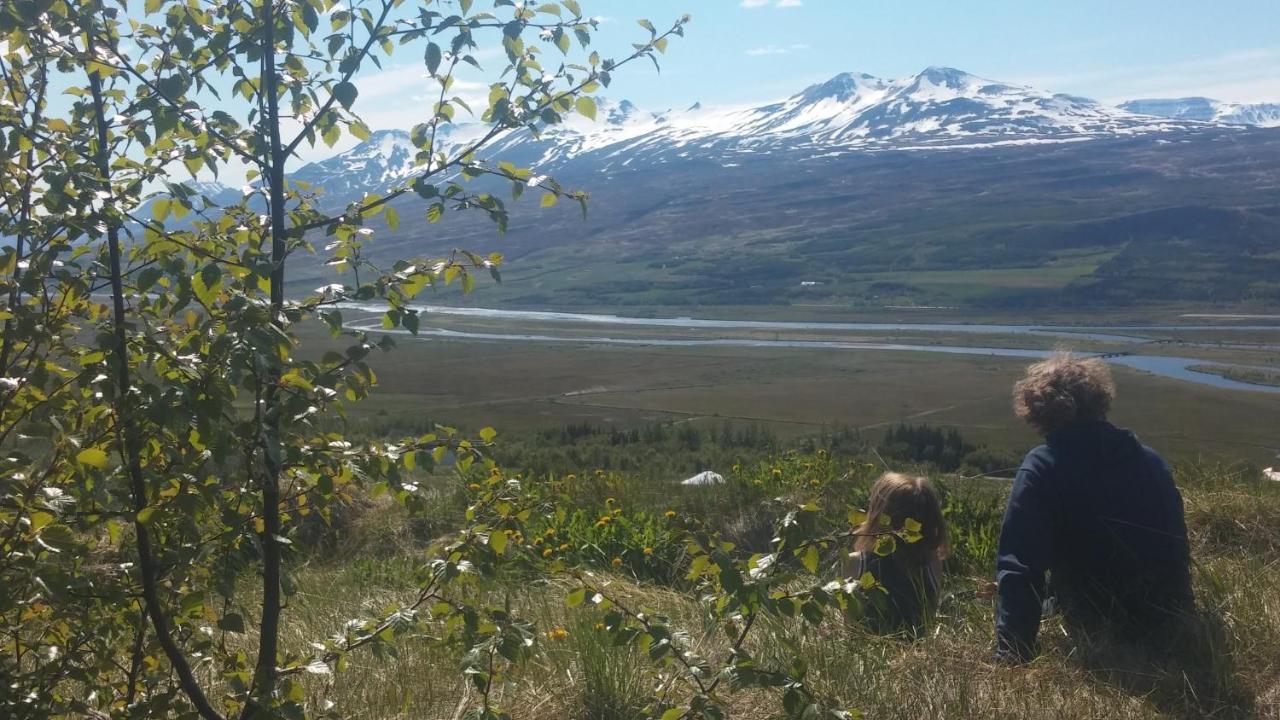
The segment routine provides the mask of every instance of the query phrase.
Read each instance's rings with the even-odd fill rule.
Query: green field
[[[386,431],[420,426],[427,419],[470,427],[491,425],[507,435],[578,422],[629,427],[662,421],[720,424],[727,421],[765,425],[782,437],[804,437],[831,426],[848,426],[872,435],[897,422],[924,423],[961,429],[965,437],[993,447],[1022,450],[1037,442],[1035,436],[1011,416],[1010,389],[1027,360],[908,352],[770,348],[618,347],[568,342],[547,343],[421,339],[397,335],[398,348],[370,359],[380,381],[370,400],[352,407],[351,418]],[[1201,457],[1271,463],[1280,447],[1274,428],[1280,426],[1280,403],[1273,394],[1215,389],[1118,367],[1113,368],[1120,389],[1113,420],[1136,430],[1144,440],[1168,456],[1187,459]],[[1206,359],[1241,361],[1239,351],[1202,350]],[[314,348],[326,346],[317,329]]]

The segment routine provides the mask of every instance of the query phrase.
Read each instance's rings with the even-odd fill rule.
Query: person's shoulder
[[[1019,469],[1019,474],[1028,473],[1041,476],[1047,473],[1057,462],[1053,448],[1046,442],[1031,449],[1024,457]]]
[[[1140,446],[1144,461],[1148,467],[1165,474],[1170,474],[1170,470],[1168,464],[1158,452],[1152,448],[1144,444],[1140,444]]]

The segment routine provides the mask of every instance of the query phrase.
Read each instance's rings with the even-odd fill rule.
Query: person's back
[[[938,565],[931,563],[921,564],[912,562],[895,553],[882,557],[872,553],[865,556],[859,555],[854,576],[859,578],[863,572],[870,572],[880,587],[864,593],[862,620],[869,629],[877,633],[905,633],[910,636],[918,636],[936,612],[939,596],[940,582]]]
[[[1102,420],[1113,391],[1104,365],[1097,361],[1075,361],[1067,358],[1035,366],[1018,388],[1029,395],[1018,412],[1046,431],[1046,443],[1030,451],[1019,470],[1004,518],[997,565],[999,600],[997,615],[998,654],[1004,659],[1025,659],[1032,654],[1040,617],[1042,599],[1052,594],[1071,626],[1086,629],[1107,627],[1135,638],[1158,629],[1168,619],[1191,606],[1188,545],[1181,498],[1165,463],[1130,432]],[[1053,407],[1067,396],[1077,416],[1068,416]],[[1046,571],[1052,575],[1048,592],[1043,584]],[[1096,412],[1089,403],[1101,403]]]

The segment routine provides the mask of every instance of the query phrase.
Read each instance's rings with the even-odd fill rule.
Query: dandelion
[[[548,639],[554,641],[558,641],[563,640],[568,637],[569,633],[564,627],[557,627],[545,633]]]
[[[782,478],[782,472],[780,468],[772,468],[772,474],[774,478]]]
[[[565,543],[560,545],[558,549],[563,552],[568,550],[570,546],[568,543]]]
[[[665,513],[665,517],[669,519],[674,519],[678,513],[673,510],[668,509]]]
[[[602,631],[605,629],[605,625],[601,622],[597,622],[595,625],[595,630],[598,631]]]
[[[547,547],[542,551],[542,555],[544,558],[549,557],[553,554],[553,548]]]
[[[477,483],[469,483],[468,488],[474,491],[477,491],[481,489],[481,485]]]
[[[615,569],[621,566],[623,562],[621,558],[616,556],[611,560],[611,564]]]
[[[647,556],[651,556],[652,555],[654,551],[652,547],[644,547],[643,550],[643,554]]]

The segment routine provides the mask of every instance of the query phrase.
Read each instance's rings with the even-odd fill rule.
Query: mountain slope
[[[1123,103],[1119,107],[1132,113],[1183,120],[1190,120],[1262,127],[1280,127],[1280,103],[1228,103],[1202,97],[1185,97],[1181,98],[1165,98],[1139,99]]]
[[[562,124],[546,128],[538,138],[526,130],[509,131],[495,140],[482,154],[547,171],[584,163],[606,171],[694,159],[730,165],[747,153],[800,151],[808,158],[834,152],[987,148],[1009,145],[1075,142],[1103,138],[1199,131],[1212,126],[1196,119],[1155,117],[1106,106],[1089,99],[988,80],[952,68],[930,67],[918,74],[893,81],[861,73],[843,73],[781,101],[749,108],[705,108],[698,104],[681,111],[647,112],[628,102],[599,101],[598,122],[574,114]],[[405,131],[383,130],[349,152],[300,168],[293,177],[323,187],[332,202],[346,202],[365,191],[387,186],[412,175],[417,151]],[[478,123],[443,127],[438,142],[448,146],[479,135]]]

